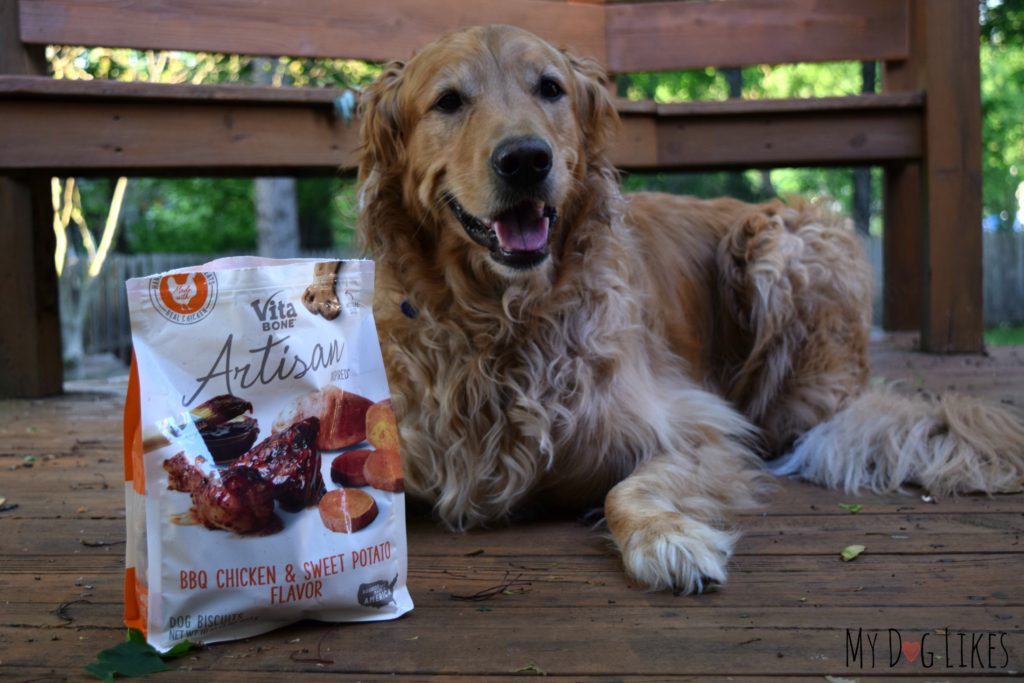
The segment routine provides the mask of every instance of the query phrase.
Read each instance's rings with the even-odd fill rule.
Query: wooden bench
[[[42,47],[49,44],[215,51],[228,53],[383,60],[405,57],[442,33],[465,25],[496,22],[518,24],[574,51],[597,58],[614,73],[767,63],[867,60],[883,61],[882,94],[795,100],[748,100],[675,104],[619,102],[624,127],[613,156],[622,168],[636,170],[693,170],[879,164],[885,169],[885,322],[888,329],[920,329],[922,348],[938,352],[974,352],[982,350],[980,107],[976,3],[965,0],[771,0],[624,2],[544,0],[379,0],[369,3],[346,0],[209,0],[203,3],[126,2],[113,0],[13,0],[0,5],[0,153],[0,220],[6,248],[0,251],[0,294],[5,313],[0,332],[0,395],[42,395],[60,392],[62,375],[49,180],[51,175],[239,175],[332,173],[354,167],[358,129],[334,116],[334,90],[227,85],[195,86],[48,79]]]

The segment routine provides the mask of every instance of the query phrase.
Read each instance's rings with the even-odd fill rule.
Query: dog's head
[[[567,216],[579,200],[589,168],[602,159],[609,134],[618,121],[607,92],[604,72],[596,63],[568,55],[526,31],[508,26],[474,27],[448,35],[419,52],[408,64],[394,63],[364,93],[360,103],[363,145],[360,167],[363,210],[377,202],[400,202],[409,219],[405,228],[416,231],[438,251],[463,253],[473,263],[485,262],[504,277],[514,277],[546,264]],[[363,237],[374,252],[387,244],[385,231],[403,229],[401,225],[368,224],[382,218],[370,211],[360,225]]]

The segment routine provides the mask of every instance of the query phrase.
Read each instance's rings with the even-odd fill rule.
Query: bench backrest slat
[[[614,72],[649,71],[710,67],[736,67],[745,65],[852,60],[900,60],[909,55],[908,0],[727,0],[723,1],[670,2],[609,5],[607,17],[607,67]]]
[[[774,63],[850,60],[901,60],[909,55],[908,0],[721,0],[618,3],[576,3],[541,0],[313,0],[157,0],[130,3],[111,0],[20,0],[21,39],[27,43],[191,50],[243,54],[358,58],[378,61],[402,59],[444,33],[469,24],[512,23],[534,31],[558,45],[598,59],[613,72],[642,71]]]
[[[20,0],[21,39],[27,43],[202,51],[244,54],[328,58],[354,58],[378,61],[408,58],[417,49],[445,33],[469,24],[512,23],[527,28],[559,45],[567,45],[580,53],[599,58],[605,55],[604,9],[601,5],[560,3],[543,0],[290,0],[176,0],[127,3],[108,0]]]

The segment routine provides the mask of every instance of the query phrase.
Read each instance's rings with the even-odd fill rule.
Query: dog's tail
[[[974,492],[998,493],[1020,490],[1024,476],[1024,425],[1011,413],[1001,406],[967,396],[952,394],[936,397],[920,395],[902,395],[889,388],[872,386],[829,419],[813,428],[799,439],[790,453],[768,464],[768,470],[777,475],[793,475],[831,487],[853,492],[863,489],[879,492],[898,490],[905,483],[916,484],[934,495]]]

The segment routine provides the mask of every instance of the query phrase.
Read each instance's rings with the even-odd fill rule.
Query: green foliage
[[[334,59],[317,59],[281,58],[279,62],[280,84],[297,86],[316,87],[357,88],[370,84],[381,72],[381,65],[356,60]]]
[[[1024,40],[1024,0],[985,0],[981,5],[981,12],[980,31],[983,40],[993,45],[1016,44],[1019,48]]]
[[[711,68],[699,70],[664,72],[639,72],[617,77],[617,87],[620,96],[633,100],[652,100],[665,103],[707,99],[720,100],[728,98],[728,88],[725,78],[724,72]]]
[[[709,198],[726,195],[747,201],[762,201],[774,196],[774,192],[766,190],[761,183],[760,174],[755,171],[741,172],[689,173],[640,173],[623,175],[623,188],[627,191],[655,191]]]
[[[1000,225],[1006,230],[1010,227],[1019,202],[1024,202],[1024,196],[1017,198],[1016,194],[1024,179],[1024,123],[1022,116],[1024,109],[1024,0],[1005,0],[1002,4],[990,8],[983,18],[982,29],[983,40],[980,51],[982,76],[983,210],[985,214],[998,216]]]
[[[309,249],[337,249],[354,254],[357,250],[355,243],[355,225],[357,214],[356,183],[353,177],[333,177],[329,178],[301,178],[297,183],[298,207],[302,246]]]
[[[122,251],[131,253],[168,252],[216,253],[254,251],[256,246],[255,210],[253,200],[253,184],[250,178],[193,178],[171,179],[137,178],[130,181],[126,199]]]
[[[985,213],[1000,215],[1001,223],[1008,226],[1017,204],[1015,195],[1018,186],[1023,180],[1020,173],[1024,168],[1024,126],[1020,117],[1024,109],[1024,49],[1010,50],[987,45],[982,45],[982,58],[986,66],[987,76],[982,85],[983,137],[983,204]]]
[[[985,331],[984,336],[985,343],[996,346],[1019,346],[1024,345],[1024,327],[1014,327],[1007,325],[1002,325]]]
[[[744,97],[753,99],[788,98],[807,98],[854,95],[860,93],[862,88],[860,64],[856,62],[842,62],[838,63],[795,64],[771,66],[765,65],[744,69],[744,80],[747,86],[744,90]]]

